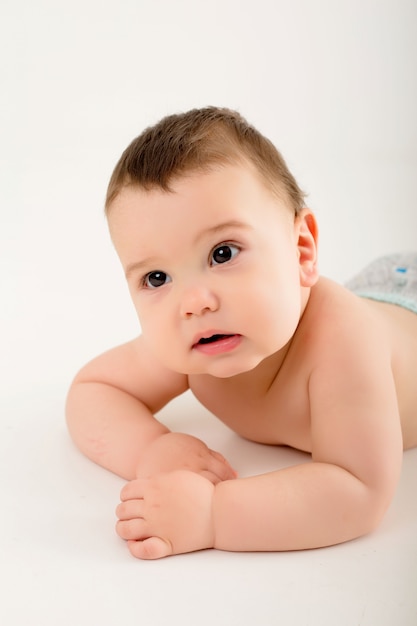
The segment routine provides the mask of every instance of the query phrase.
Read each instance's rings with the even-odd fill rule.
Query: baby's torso
[[[268,389],[260,390],[253,389],[250,384],[241,385],[235,380],[216,379],[212,377],[199,377],[190,382],[191,390],[199,401],[210,411],[234,431],[243,437],[256,442],[277,445],[286,445],[305,451],[311,451],[310,425],[310,416],[308,396],[306,386],[298,384],[299,380],[295,378],[289,380],[284,373]]]

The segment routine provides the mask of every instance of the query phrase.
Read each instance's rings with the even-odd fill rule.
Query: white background
[[[114,508],[122,481],[83,459],[68,440],[62,414],[66,390],[77,368],[94,355],[135,335],[139,329],[103,218],[103,201],[109,176],[124,147],[144,128],[166,114],[211,104],[236,108],[273,141],[286,159],[319,219],[321,272],[342,282],[378,254],[416,248],[417,100],[417,4],[415,0],[77,0],[0,0],[0,246],[1,324],[0,470],[2,513],[0,517],[0,572],[3,582],[0,615],[4,624],[165,624],[182,620],[182,624],[329,624],[409,625],[417,623],[417,507],[417,455],[407,452],[399,492],[381,529],[369,538],[327,550],[293,554],[246,555],[206,552],[149,564],[132,560],[113,533]],[[244,475],[299,459],[240,441],[186,399],[166,417],[172,428],[193,430],[232,458]]]

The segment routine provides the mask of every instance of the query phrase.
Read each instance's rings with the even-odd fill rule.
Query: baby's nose
[[[182,295],[181,304],[180,308],[182,317],[188,318],[194,315],[201,315],[207,312],[214,311],[219,308],[219,302],[217,297],[213,292],[213,291],[206,287],[201,285],[197,285],[186,289]]]

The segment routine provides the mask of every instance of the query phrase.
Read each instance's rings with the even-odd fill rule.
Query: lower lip
[[[194,349],[203,354],[208,355],[216,355],[225,353],[229,352],[233,350],[240,345],[242,339],[242,335],[230,335],[232,336],[225,337],[214,342],[202,344],[203,343],[198,343],[193,346]]]

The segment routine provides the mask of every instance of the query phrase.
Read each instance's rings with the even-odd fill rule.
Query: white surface
[[[62,424],[60,389],[43,390],[5,399],[0,448],[3,508],[1,523],[1,544],[2,600],[0,604],[0,622],[8,626],[34,625],[47,626],[140,624],[164,626],[168,624],[236,626],[248,625],[387,626],[415,626],[417,616],[417,498],[417,449],[406,453],[401,481],[395,498],[380,528],[371,535],[350,543],[321,550],[288,553],[242,554],[208,551],[175,557],[155,562],[139,562],[129,555],[124,543],[114,533],[114,510],[123,481],[85,460],[68,440]],[[164,411],[163,420],[172,427],[198,435],[215,448],[223,451],[242,475],[253,474],[297,462],[308,462],[308,455],[242,441],[207,413],[187,394]]]
[[[380,529],[369,537],[331,549],[287,554],[232,554],[209,551],[146,564],[133,559],[113,531],[114,511],[122,481],[88,462],[73,447],[64,429],[63,408],[66,389],[76,369],[94,354],[136,335],[138,327],[101,212],[108,177],[123,148],[144,126],[171,112],[214,103],[237,108],[277,144],[306,192],[321,225],[321,272],[342,281],[378,254],[416,247],[417,220],[415,189],[417,165],[417,8],[414,0],[250,0],[212,0],[209,4],[190,0],[72,0],[2,0],[0,7],[0,235],[1,332],[0,373],[0,481],[2,510],[0,526],[1,623],[8,626],[141,623],[151,626],[168,623],[235,625],[245,624],[411,626],[417,624],[417,450],[406,453],[398,493]],[[194,432],[227,455],[244,476],[308,458],[288,451],[258,446],[239,440],[185,396],[166,411],[165,418],[173,428]]]

